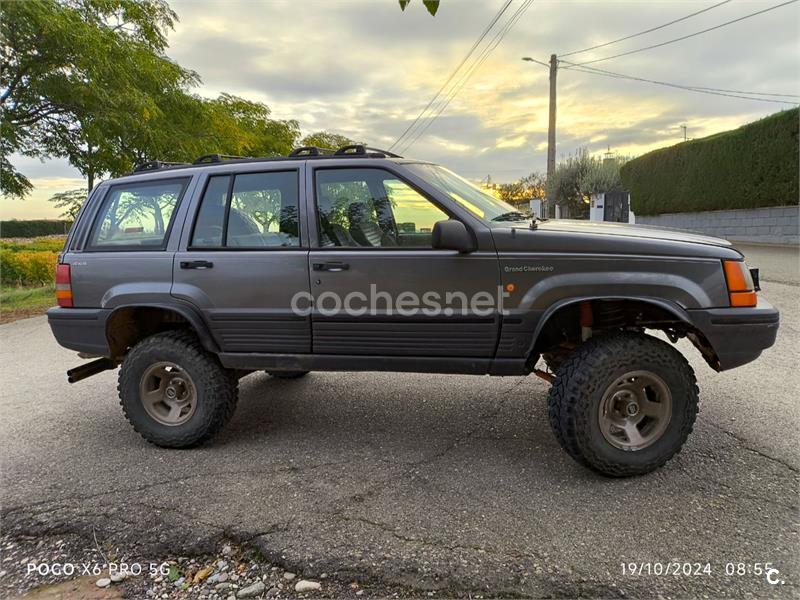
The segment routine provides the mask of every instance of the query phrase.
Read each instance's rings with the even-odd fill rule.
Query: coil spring
[[[595,305],[596,307],[595,319],[597,327],[606,328],[619,328],[624,326],[626,322],[624,310],[620,304],[615,302],[600,302]]]

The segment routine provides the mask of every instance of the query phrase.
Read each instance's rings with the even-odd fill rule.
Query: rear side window
[[[108,192],[99,211],[90,236],[88,247],[92,249],[115,250],[159,250],[165,248],[177,206],[186,188],[189,178],[165,180],[143,183],[115,185]]]
[[[298,171],[281,171],[219,176],[210,177],[197,216],[191,243],[192,248],[211,248],[218,247],[262,249],[300,246],[298,220]]]

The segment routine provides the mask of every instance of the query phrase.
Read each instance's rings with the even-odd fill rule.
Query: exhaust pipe
[[[101,358],[91,362],[83,364],[67,371],[67,378],[69,383],[74,383],[104,371],[116,368],[117,363],[110,359],[106,358]]]

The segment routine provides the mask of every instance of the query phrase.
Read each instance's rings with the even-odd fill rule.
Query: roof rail
[[[236,160],[252,158],[254,157],[248,157],[215,153],[211,154],[204,155],[196,159],[192,164],[196,165],[212,163],[217,163],[222,162],[226,160]]]
[[[350,155],[364,155],[371,154],[372,156],[381,155],[381,157],[400,158],[403,157],[385,150],[369,147],[363,144],[354,144],[339,148],[334,154],[335,156]]]
[[[308,156],[317,156],[330,155],[334,153],[334,150],[320,148],[316,146],[305,146],[294,149],[290,152],[289,157]]]
[[[245,157],[214,153],[201,156],[191,163],[181,162],[170,162],[155,160],[146,162],[135,166],[133,173],[152,171],[163,169],[178,169],[209,164],[228,162],[237,163],[254,163],[287,160],[346,158],[404,158],[389,151],[369,147],[363,144],[354,144],[340,148],[335,151],[314,146],[307,146],[296,148],[287,156],[257,157]]]
[[[179,166],[189,166],[189,163],[179,162],[171,162],[154,160],[138,164],[134,167],[133,172],[144,172],[162,169],[163,168]]]

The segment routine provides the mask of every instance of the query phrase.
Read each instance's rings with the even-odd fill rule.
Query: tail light
[[[727,260],[723,262],[726,281],[729,293],[730,307],[753,307],[757,305],[757,298],[754,284],[751,273],[743,261]]]
[[[63,307],[73,307],[73,298],[71,284],[71,279],[70,264],[58,264],[56,268],[56,297],[58,306]]]

